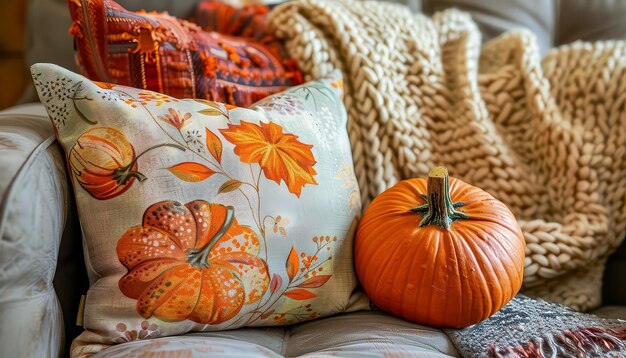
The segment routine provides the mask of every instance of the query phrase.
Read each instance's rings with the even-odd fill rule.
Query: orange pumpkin
[[[429,326],[459,328],[468,326],[486,319],[505,305],[520,289],[523,277],[525,244],[521,229],[509,209],[485,191],[454,178],[449,179],[446,167],[436,167],[430,171],[428,179],[412,179],[403,181],[379,195],[367,209],[358,227],[355,244],[355,262],[357,275],[372,302],[380,308],[411,321]]]
[[[265,261],[259,258],[260,247],[258,237],[251,228],[237,224],[232,207],[195,200],[184,205],[175,201],[163,201],[152,205],[144,213],[142,225],[131,228],[118,241],[117,252],[120,262],[128,268],[128,273],[119,280],[119,288],[124,295],[137,300],[137,312],[146,318],[155,316],[163,320],[176,321],[188,319],[203,324],[219,324],[236,316],[244,305],[256,302],[262,298],[269,284],[268,270]]]
[[[95,127],[80,135],[69,153],[69,164],[79,184],[96,199],[110,199],[121,194],[130,188],[135,178],[145,180],[144,176],[137,172],[137,164],[135,160],[135,150],[122,133],[113,128]]]
[[[137,156],[133,147],[122,133],[115,129],[104,127],[94,127],[80,135],[69,153],[69,165],[78,183],[96,199],[105,200],[113,198],[123,193],[130,188],[135,179],[142,181],[147,178],[138,171],[137,159],[150,150],[164,146],[170,146],[184,151],[185,149],[177,145],[169,144],[162,144],[151,147]]]

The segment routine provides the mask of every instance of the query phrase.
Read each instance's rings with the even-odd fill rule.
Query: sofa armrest
[[[62,313],[53,286],[53,282],[61,237],[64,228],[68,195],[63,158],[60,149],[55,143],[52,129],[47,115],[40,104],[31,104],[0,111],[0,316],[3,320],[0,330],[0,357],[43,357],[60,356],[63,345],[63,324]]]

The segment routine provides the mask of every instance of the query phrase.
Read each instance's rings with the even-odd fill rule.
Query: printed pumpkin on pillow
[[[182,334],[191,331],[211,331],[241,327],[291,324],[359,307],[351,306],[356,281],[352,266],[352,244],[355,219],[360,209],[358,186],[354,174],[346,123],[346,113],[341,100],[341,80],[335,75],[278,93],[247,109],[196,99],[180,100],[149,91],[91,81],[54,65],[40,64],[32,67],[34,83],[53,123],[58,138],[66,153],[85,241],[85,258],[90,280],[84,315],[85,332],[73,343],[72,355],[93,353],[112,345],[130,340]]]

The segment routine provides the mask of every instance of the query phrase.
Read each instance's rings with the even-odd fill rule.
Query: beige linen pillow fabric
[[[80,355],[98,351],[110,345],[132,340],[182,334],[191,331],[213,331],[248,326],[285,325],[347,310],[356,282],[352,266],[353,230],[360,203],[346,127],[346,113],[341,100],[342,81],[335,75],[269,97],[248,110],[203,100],[173,98],[158,93],[92,81],[54,65],[40,64],[31,67],[35,85],[66,153],[85,240],[85,259],[91,283],[84,312],[85,332],[74,342],[72,354]]]

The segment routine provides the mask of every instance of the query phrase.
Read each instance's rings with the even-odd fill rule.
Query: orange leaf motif
[[[242,183],[239,181],[235,179],[231,179],[222,184],[218,190],[218,194],[231,192],[238,189],[241,185]]]
[[[292,289],[294,290],[286,291],[283,295],[295,300],[305,300],[317,297],[315,294],[307,290],[303,289]]]
[[[203,165],[198,163],[192,162],[182,162],[184,163],[177,164],[167,169],[173,174],[182,180],[189,182],[197,182],[202,181],[215,174],[215,172]]]
[[[312,146],[298,141],[298,137],[292,134],[284,133],[281,127],[273,122],[256,124],[241,121],[239,125],[228,124],[228,129],[219,130],[225,138],[236,146],[234,150],[243,163],[258,163],[262,169],[267,179],[274,180],[278,185],[282,179],[286,184],[289,191],[299,197],[303,186],[307,184],[318,184],[312,176],[317,174],[313,167],[316,161],[311,150]]]
[[[270,282],[270,293],[273,294],[282,286],[282,277],[279,275],[275,274],[274,273]]]
[[[276,310],[272,309],[264,313],[259,317],[262,319],[266,319],[272,315],[275,311]]]
[[[117,85],[115,84],[105,82],[95,81],[91,81],[99,87],[103,89],[112,89],[112,88]]]
[[[317,288],[322,286],[333,276],[331,275],[317,275],[306,280],[302,283],[297,286],[297,287],[304,288]]]
[[[293,246],[289,254],[286,264],[286,269],[290,282],[292,281],[299,269],[299,260],[297,252]]]
[[[215,116],[226,115],[222,111],[219,104],[215,102],[202,99],[194,99],[195,102],[201,103],[209,107],[199,111],[198,112],[198,113],[209,116]]]
[[[221,164],[222,149],[223,147],[220,139],[206,127],[206,145],[208,150],[215,159]]]

